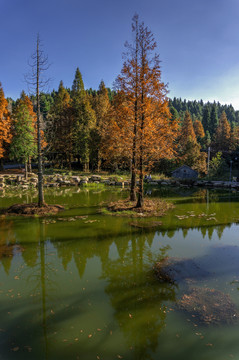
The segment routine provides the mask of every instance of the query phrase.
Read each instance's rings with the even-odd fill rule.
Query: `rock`
[[[158,182],[154,181],[148,181],[148,184],[152,186],[158,185]],[[164,182],[165,183],[160,183],[163,185],[168,185],[168,183]]]
[[[78,182],[79,184],[81,180],[79,176],[72,176],[71,179],[72,181],[78,184]]]
[[[90,181],[94,182],[99,181],[97,182],[101,182],[101,176],[97,175],[93,175],[90,177]]]

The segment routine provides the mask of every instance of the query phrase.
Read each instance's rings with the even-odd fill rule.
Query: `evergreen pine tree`
[[[58,91],[55,97],[47,118],[47,137],[51,152],[55,153],[56,159],[60,161],[61,165],[66,161],[70,169],[71,167],[72,156],[73,148],[73,131],[72,112],[70,95],[64,86],[62,80],[59,85]]]
[[[104,124],[105,118],[110,106],[110,104],[108,92],[103,81],[101,81],[97,95],[93,98],[92,102],[92,106],[95,112],[96,118],[96,122],[94,126],[91,131],[91,143],[90,150],[91,154],[90,155],[92,167],[99,171],[101,163],[101,144],[102,132],[102,128]]]
[[[212,107],[211,113],[210,116],[210,123],[209,130],[211,138],[212,138],[215,132],[218,125],[218,121],[217,108],[215,102]]]
[[[96,120],[94,112],[90,104],[89,98],[84,89],[84,86],[81,74],[78,67],[76,70],[75,76],[72,87],[72,99],[73,121],[73,131],[74,135],[73,140],[73,152],[75,156],[79,159],[85,171],[89,170],[90,144],[90,138],[91,130],[95,125]]]
[[[205,134],[208,130],[210,133],[210,110],[208,105],[206,105],[203,111],[202,126],[203,124],[203,126]]]

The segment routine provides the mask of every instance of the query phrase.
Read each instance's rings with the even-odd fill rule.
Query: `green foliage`
[[[222,153],[220,152],[218,152],[212,159],[210,162],[209,171],[208,177],[209,176],[211,178],[222,175],[224,173],[227,166],[225,161],[222,157]]]
[[[14,134],[13,139],[11,143],[10,150],[10,158],[15,159],[18,161],[22,161],[26,162],[29,157],[34,157],[36,154],[36,150],[35,131],[32,117],[26,104],[25,104],[20,100],[17,104],[14,113]]]
[[[210,130],[210,118],[211,120],[210,115],[211,117],[210,112],[209,106],[207,106],[204,108],[202,122],[205,133],[206,133],[208,130],[211,135]]]

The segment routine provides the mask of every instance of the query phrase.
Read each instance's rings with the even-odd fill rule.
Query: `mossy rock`
[[[235,305],[232,301],[229,295],[217,290],[208,288],[198,288],[200,287],[191,289],[189,293],[184,294],[177,304],[178,308],[192,317],[194,322],[204,325],[211,325],[230,324],[237,323],[239,314]]]

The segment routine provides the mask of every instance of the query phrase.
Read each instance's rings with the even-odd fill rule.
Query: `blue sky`
[[[51,66],[47,75],[52,79],[49,89],[57,88],[61,79],[66,87],[71,87],[76,67],[80,68],[86,88],[97,89],[101,80],[105,82],[106,86],[111,87],[122,66],[122,54],[126,40],[131,40],[131,20],[136,11],[153,33],[158,45],[157,51],[161,58],[162,79],[168,84],[169,96],[208,101],[216,100],[225,103],[232,103],[235,108],[239,110],[239,0],[87,0],[0,0],[0,29],[1,35],[0,79],[6,96],[18,97],[23,89],[28,90],[24,80],[24,74],[29,71],[27,62],[35,47],[37,33],[39,32],[43,43],[43,49],[48,56]]]

